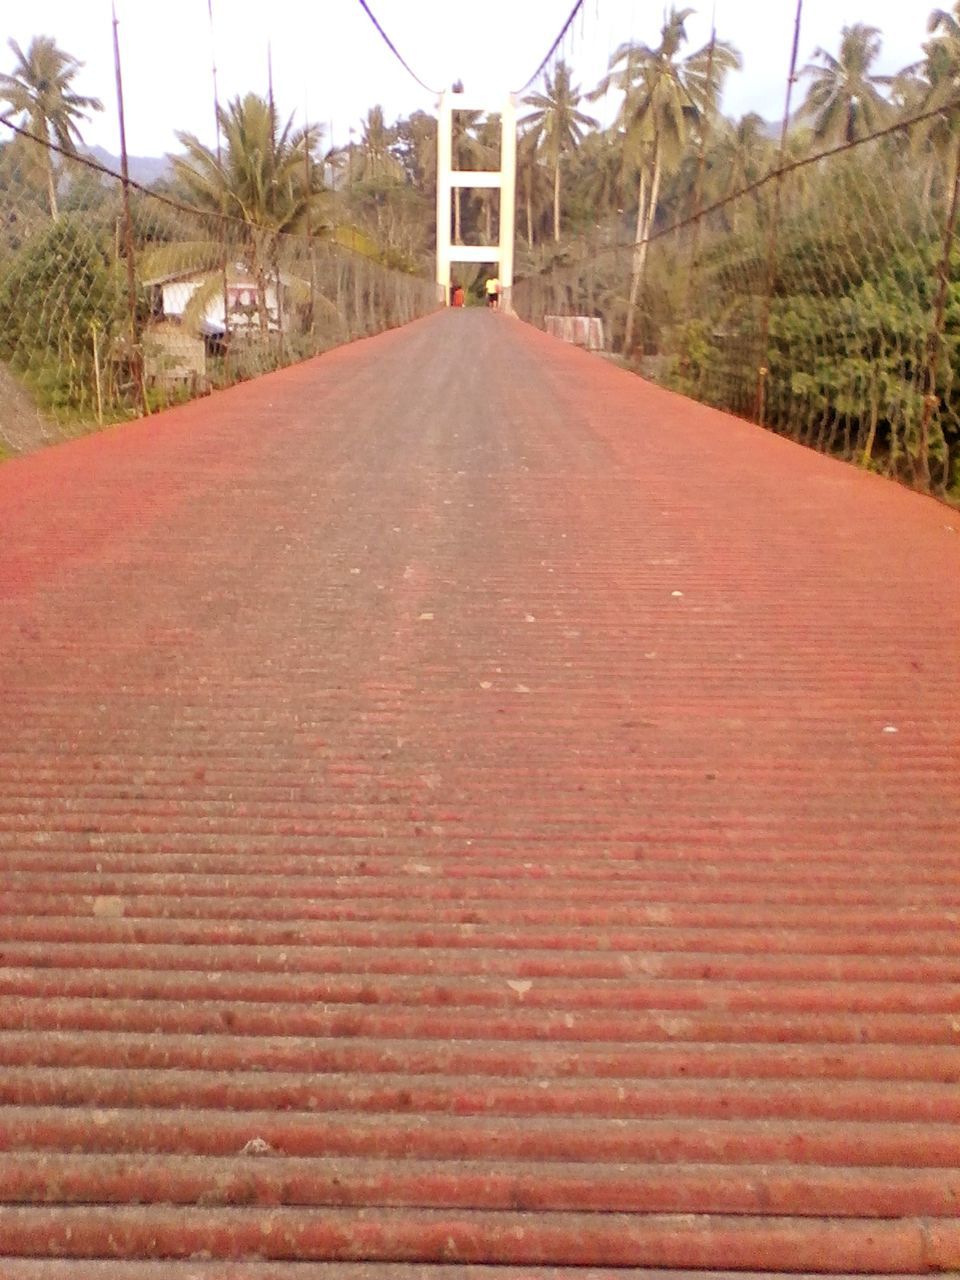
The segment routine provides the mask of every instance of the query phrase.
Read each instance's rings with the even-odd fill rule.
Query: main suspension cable
[[[523,94],[537,79],[547,65],[564,38],[578,13],[583,8],[584,0],[577,0],[566,21],[541,62],[535,71],[521,88],[513,91],[516,96]]]
[[[413,70],[409,64],[402,56],[393,42],[387,34],[369,6],[367,0],[358,0],[360,5],[383,40],[395,57],[414,80],[431,95],[439,95],[442,91],[431,87],[422,80]]]

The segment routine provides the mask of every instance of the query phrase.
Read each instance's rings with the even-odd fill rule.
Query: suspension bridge
[[[960,992],[957,747],[960,532],[949,508],[645,383],[501,314],[447,311],[151,419],[23,459],[0,468],[3,690],[0,712],[0,844],[3,868],[0,1274],[6,1277],[443,1277],[484,1265],[507,1277],[692,1271],[921,1273],[955,1266]]]
[[[404,324],[155,415],[7,462],[0,469],[0,1272],[1,1280],[607,1280],[627,1276],[915,1276],[960,1270],[960,516],[949,506],[653,384],[503,312],[422,308],[409,302]],[[344,278],[334,262],[329,295],[368,310],[380,277]],[[440,222],[463,175],[444,168],[441,124]],[[445,291],[458,249],[440,235],[437,280]],[[484,248],[511,288],[512,244]],[[512,202],[508,166],[488,182]]]

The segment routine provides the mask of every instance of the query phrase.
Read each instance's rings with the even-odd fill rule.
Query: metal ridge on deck
[[[652,386],[499,314],[449,311],[160,416],[0,466],[0,1280],[733,1280],[733,1276],[908,1277],[960,1270],[960,521],[950,509]]]

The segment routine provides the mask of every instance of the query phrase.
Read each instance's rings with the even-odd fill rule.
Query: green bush
[[[0,267],[0,357],[25,377],[43,407],[62,415],[88,412],[95,400],[93,341],[95,333],[102,360],[108,355],[111,339],[121,331],[125,314],[122,286],[103,249],[78,216],[66,216],[46,224]]]

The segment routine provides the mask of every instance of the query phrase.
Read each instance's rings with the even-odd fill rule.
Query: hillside
[[[168,157],[144,157],[130,155],[128,159],[129,175],[131,179],[145,186],[149,186],[170,176],[171,168]],[[100,146],[86,149],[86,155],[114,173],[120,174],[121,162],[120,157],[112,154]]]
[[[4,366],[0,363],[0,456],[26,453],[61,440],[61,435],[57,427],[46,420],[35,406],[29,397]]]

